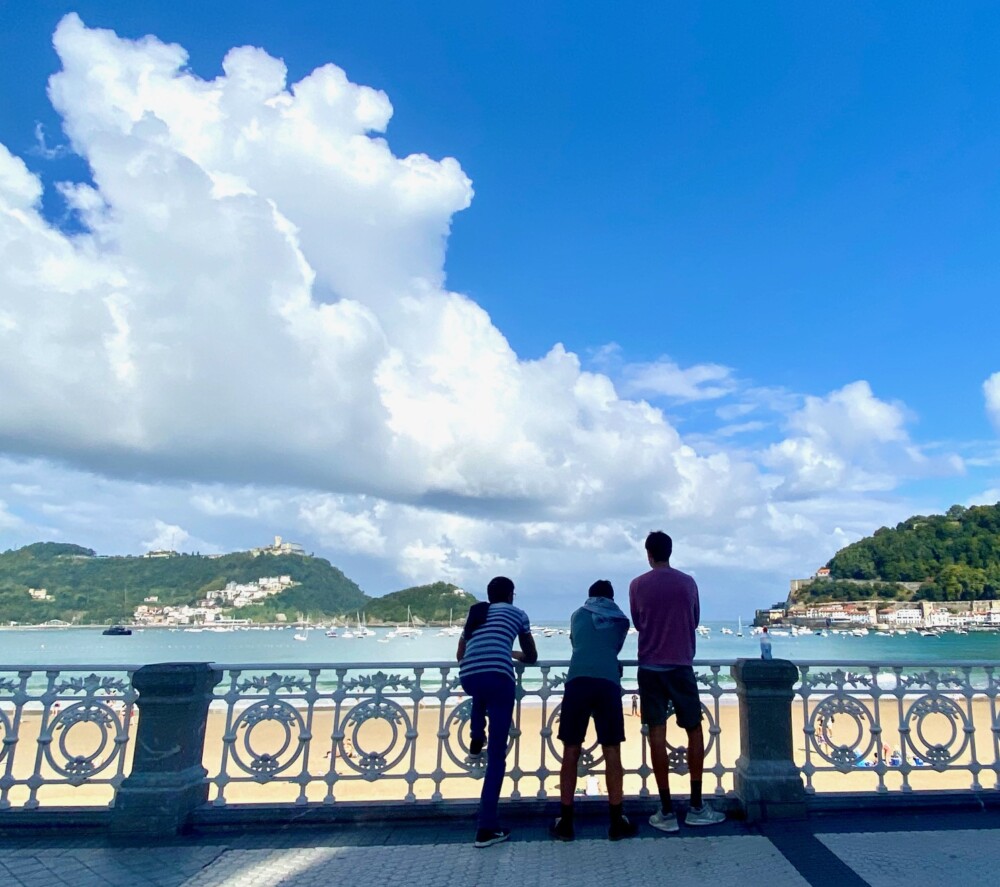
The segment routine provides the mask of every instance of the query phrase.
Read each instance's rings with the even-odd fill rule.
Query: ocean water
[[[157,628],[138,631],[127,637],[105,637],[99,629],[0,629],[0,670],[10,670],[11,666],[140,665],[160,662],[205,661],[231,665],[260,664],[385,664],[416,662],[454,662],[457,638],[440,636],[437,628],[426,628],[420,637],[380,642],[389,629],[376,629],[376,636],[363,639],[327,638],[322,630],[311,629],[303,642],[294,638],[302,631],[290,627],[276,630],[190,631]],[[872,633],[865,637],[804,635],[772,638],[774,658],[787,658],[796,662],[913,663],[1000,660],[1000,633],[946,634],[940,637],[922,637],[916,634],[886,636]],[[745,630],[744,638],[720,634],[724,625],[735,630],[735,624],[706,623],[712,630],[710,637],[698,639],[697,658],[703,661],[728,661],[759,655],[759,641]],[[545,637],[535,631],[540,661],[567,660],[571,652],[568,633]],[[637,636],[629,635],[620,658],[633,660],[637,654]],[[549,622],[549,627],[566,629],[566,625]]]

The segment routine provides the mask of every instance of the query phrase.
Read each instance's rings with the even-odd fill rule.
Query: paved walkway
[[[38,835],[26,830],[0,835],[0,884],[4,887],[264,887],[485,887],[604,887],[653,884],[761,887],[918,887],[953,883],[967,887],[1000,885],[1000,810],[972,813],[815,814],[806,822],[752,826],[732,821],[707,829],[684,829],[677,835],[663,835],[644,825],[638,838],[613,844],[606,840],[601,821],[578,822],[577,841],[565,844],[548,840],[542,820],[519,823],[510,842],[481,850],[471,847],[471,831],[451,823],[357,825],[232,831],[210,830],[150,846],[122,846],[96,836]]]

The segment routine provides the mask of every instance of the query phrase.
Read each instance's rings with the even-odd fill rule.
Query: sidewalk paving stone
[[[765,883],[770,887],[803,887],[807,882],[765,837],[727,836],[690,840],[648,837],[613,844],[606,840],[578,840],[571,844],[542,841],[513,841],[478,851],[468,843],[377,847],[326,847],[228,851],[183,887],[321,887],[372,887],[373,881],[428,887],[504,887],[511,884],[529,887],[605,887],[609,884],[644,884],[652,871],[661,871],[673,886]]]
[[[875,836],[869,833],[819,835],[819,839],[862,878],[874,887],[933,887],[954,882],[965,887],[973,885],[995,885],[1000,883],[1000,830],[944,830],[939,831],[899,832]]]
[[[450,822],[434,821],[213,829],[161,841],[123,845],[98,834],[38,834],[30,831],[0,834],[0,887],[331,887],[381,887],[386,884],[407,887],[534,887],[606,887],[662,880],[674,887],[746,887],[757,883],[766,887],[929,887],[954,882],[965,887],[993,887],[1000,882],[1000,811],[952,813],[900,812],[889,815],[858,810],[801,821],[751,824],[731,820],[713,829],[682,829],[678,835],[661,835],[645,827],[638,838],[615,843],[606,840],[604,820],[583,818],[574,843],[552,842],[547,834],[548,817],[518,819],[511,841],[481,850],[472,847],[472,831]]]

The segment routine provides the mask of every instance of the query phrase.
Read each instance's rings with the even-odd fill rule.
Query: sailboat
[[[101,633],[106,636],[128,636],[132,635],[132,630],[126,627],[122,624],[112,624]],[[123,617],[127,610],[127,589],[123,589]]]
[[[738,627],[736,637],[743,637],[743,633],[741,617],[738,617]]]
[[[308,620],[307,620],[303,631],[297,632],[293,635],[293,640],[298,641],[308,641],[309,629],[310,628]]]
[[[358,626],[353,635],[357,638],[367,638],[375,635],[375,632],[366,626],[363,614],[356,614]]]
[[[453,637],[461,635],[463,631],[462,626],[456,626],[453,622],[453,607],[449,613],[449,625],[438,632],[438,636]]]
[[[395,633],[396,637],[411,638],[422,635],[422,631],[414,626],[410,607],[408,605],[407,610],[407,621],[406,626],[400,626],[395,629]]]

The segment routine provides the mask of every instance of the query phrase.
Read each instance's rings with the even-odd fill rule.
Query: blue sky
[[[2,187],[17,223],[0,243],[25,261],[0,282],[0,335],[7,339],[0,380],[10,396],[0,427],[0,546],[55,537],[118,553],[160,544],[197,551],[248,547],[279,532],[334,560],[372,593],[442,577],[477,591],[494,572],[510,572],[539,611],[554,618],[599,574],[623,585],[641,566],[641,536],[659,526],[676,536],[677,564],[699,576],[708,614],[746,613],[784,595],[788,577],[808,574],[844,544],[915,513],[1000,499],[1000,359],[997,344],[1000,106],[1000,12],[991,3],[944,7],[785,4],[569,5],[242,3],[0,3]],[[351,106],[327,98],[300,102],[292,86],[330,62],[343,71]],[[240,232],[223,263],[204,233],[231,225]],[[292,100],[233,98],[240,77]],[[227,52],[244,45],[262,49],[223,70]],[[264,142],[239,142],[259,118]],[[277,107],[295,109],[284,122],[267,117]],[[413,179],[409,155],[427,155]],[[299,297],[277,308],[275,291]]]

